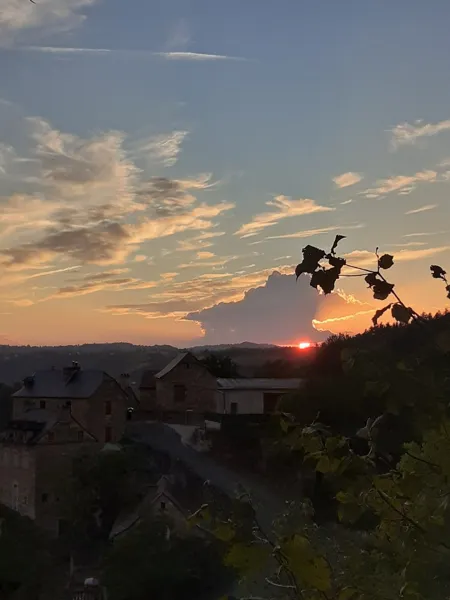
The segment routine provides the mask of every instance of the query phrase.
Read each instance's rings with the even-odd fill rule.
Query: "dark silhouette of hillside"
[[[179,349],[172,346],[138,346],[127,343],[115,343],[111,344],[88,344],[76,346],[41,347],[0,345],[0,382],[10,386],[36,371],[52,367],[61,368],[74,361],[79,362],[82,368],[101,369],[117,378],[123,373],[129,373],[131,384],[139,385],[144,370],[160,370],[177,355]],[[189,349],[200,358],[208,357],[211,349],[220,361],[227,357],[236,364],[240,375],[244,377],[254,376],[256,372],[260,373],[263,365],[277,361],[292,363],[308,359],[294,347],[281,347],[246,343],[227,346],[223,345],[217,346],[217,351],[213,346],[193,348]],[[267,376],[274,377],[273,367]]]

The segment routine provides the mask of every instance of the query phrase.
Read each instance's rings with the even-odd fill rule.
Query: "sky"
[[[321,341],[331,333],[363,331],[379,306],[361,278],[340,277],[335,293],[325,297],[309,286],[307,275],[296,281],[293,272],[307,243],[328,249],[337,233],[347,236],[338,246],[349,262],[368,268],[376,265],[375,249],[393,254],[395,263],[388,275],[399,295],[418,312],[449,308],[442,283],[430,278],[429,265],[439,264],[450,272],[450,39],[447,32],[450,7],[445,0],[354,1],[292,0],[38,0],[0,0],[0,343],[46,345],[125,341],[141,344],[171,344],[181,346],[249,341],[291,344],[304,340]]]

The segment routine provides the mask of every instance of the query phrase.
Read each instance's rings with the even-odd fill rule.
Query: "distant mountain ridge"
[[[79,362],[82,368],[100,369],[118,378],[121,373],[129,373],[131,383],[138,387],[144,370],[160,370],[177,355],[180,349],[169,345],[142,346],[124,342],[117,343],[107,343],[59,346],[0,346],[0,383],[11,385],[22,380],[36,371],[52,367],[61,368],[74,361]],[[195,354],[200,357],[209,352],[214,352],[229,355],[238,365],[243,376],[251,376],[255,370],[266,362],[277,360],[292,360],[296,353],[295,349],[266,344],[262,345],[249,342],[234,344],[207,345],[188,348]]]

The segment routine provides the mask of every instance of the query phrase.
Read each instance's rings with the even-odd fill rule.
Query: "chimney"
[[[130,374],[128,373],[121,373],[120,377],[119,378],[119,382],[122,388],[125,389],[129,387],[130,383]]]
[[[72,361],[72,365],[63,368],[63,377],[66,383],[68,383],[81,369],[81,368],[78,362],[74,361]]]
[[[25,377],[24,382],[23,380],[24,385],[26,388],[30,388],[33,387],[34,383],[34,374],[33,376],[29,376]]]

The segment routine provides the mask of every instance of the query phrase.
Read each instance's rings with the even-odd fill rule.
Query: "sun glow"
[[[298,346],[299,349],[304,350],[309,348],[313,345],[311,343],[306,341],[303,341],[299,343]]]

